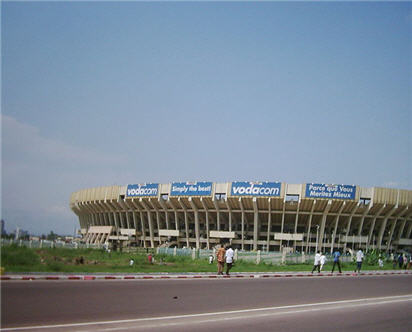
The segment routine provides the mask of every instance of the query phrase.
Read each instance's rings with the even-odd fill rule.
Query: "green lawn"
[[[126,253],[116,252],[108,253],[102,250],[92,249],[75,249],[53,248],[34,249],[13,245],[1,247],[1,266],[8,272],[22,273],[23,272],[51,272],[74,273],[95,273],[99,272],[116,273],[146,273],[167,272],[171,273],[184,272],[216,272],[216,264],[209,264],[207,259],[202,259],[192,260],[191,257],[181,256],[154,255],[155,260],[152,264],[148,262],[147,253]],[[269,272],[292,271],[311,271],[313,266],[310,264],[299,264],[275,265],[263,263],[257,264],[239,260],[235,264],[231,271],[234,272]],[[353,263],[342,264],[343,271],[353,271],[355,266]],[[378,266],[364,264],[362,270],[379,270]],[[330,272],[333,264],[329,263],[324,266],[324,272]],[[392,269],[392,263],[386,263],[383,269]],[[134,260],[134,265],[129,267],[129,262],[131,258]],[[80,262],[83,257],[83,263]]]

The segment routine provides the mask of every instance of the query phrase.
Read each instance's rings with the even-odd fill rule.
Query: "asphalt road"
[[[325,277],[303,278],[247,279],[134,280],[54,281],[6,281],[1,283],[1,326],[3,331],[21,330],[27,331],[208,331],[215,329],[222,331],[297,331],[372,331],[408,331],[412,325],[412,275],[397,275],[393,276]]]

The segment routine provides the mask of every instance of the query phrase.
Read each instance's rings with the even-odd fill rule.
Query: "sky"
[[[9,233],[19,227],[33,234],[72,234],[79,225],[77,217],[69,208],[70,195],[75,191],[92,187],[150,182],[167,183],[178,181],[278,181],[295,184],[306,183],[354,184],[364,187],[385,187],[412,190],[412,83],[412,2],[366,2],[255,2],[94,2],[1,2],[1,150],[1,216]]]

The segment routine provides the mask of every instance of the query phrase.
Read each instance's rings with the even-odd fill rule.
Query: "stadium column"
[[[155,211],[156,217],[156,222],[158,239],[158,245],[162,244],[161,243],[160,234],[159,229],[160,231],[160,216],[159,211],[156,205],[156,204],[153,203],[151,198],[148,199],[149,202],[153,207]]]
[[[169,197],[168,201],[170,205],[171,205],[174,212],[175,228],[179,233],[180,236],[180,230],[178,216],[178,212],[176,207],[171,199]],[[177,235],[176,240],[177,248],[179,245],[179,235],[178,237]]]
[[[300,209],[300,205],[301,201],[300,196],[299,198],[296,214],[295,219],[294,234],[297,234],[298,222],[299,213]],[[294,252],[296,252],[296,248],[297,242],[295,239],[293,242],[293,248]],[[302,240],[303,242],[303,239]]]
[[[282,217],[281,224],[281,232],[283,235],[284,226],[285,214],[286,202],[285,204],[286,194],[285,197],[283,201]],[[283,239],[279,240],[279,246],[281,252],[282,250],[282,240]]]
[[[244,250],[244,232],[245,216],[244,205],[243,207],[242,197],[239,198],[239,202],[241,209],[241,250]]]
[[[363,213],[360,224],[358,231],[358,234],[356,235],[361,236],[363,228],[364,222],[366,215],[366,213],[371,209],[368,209]]]
[[[141,198],[139,200],[139,203],[143,206],[147,213],[148,218],[149,230],[149,234],[150,238],[151,248],[155,248],[154,241],[153,222],[151,213],[150,208],[145,201]]]
[[[334,227],[334,231],[332,235],[331,248],[331,252],[333,252],[336,235],[339,221],[340,216],[343,210],[346,205],[346,201],[345,203],[344,201],[336,216],[334,221],[335,223]]]
[[[378,246],[379,250],[381,249],[384,232],[386,227],[387,223],[388,220],[398,207],[397,203],[385,216],[381,224],[378,236]]]
[[[159,203],[162,207],[165,213],[165,215],[166,229],[170,230],[169,229],[169,218],[168,209],[163,198],[159,197],[161,198],[158,198],[158,201]]]
[[[270,244],[270,240],[271,222],[271,198],[268,198],[268,220],[267,235],[267,239],[266,244],[267,248],[267,252],[269,252]]]
[[[319,239],[319,243],[318,250],[322,251],[323,247],[323,242],[325,227],[328,213],[332,204],[332,200],[328,200],[327,206],[323,212],[322,220],[321,223]]]
[[[128,230],[130,227],[130,222],[128,212],[128,207],[123,199],[119,199],[118,202],[124,210],[124,211],[126,218],[126,226]]]
[[[130,204],[138,211],[140,216],[141,230],[141,234],[140,241],[143,241],[143,247],[146,248],[145,233],[144,221],[143,217],[143,213],[141,208],[137,203],[133,197]],[[135,212],[132,214],[134,215],[135,225],[136,231],[137,229],[137,222],[135,218]],[[136,238],[137,240],[137,236],[136,234]]]
[[[197,207],[193,201],[192,197],[188,197],[190,198],[188,199],[192,208],[194,212],[195,220],[195,229],[196,245],[196,249],[200,249],[200,245],[199,226],[198,209]]]
[[[412,221],[409,225],[406,236],[407,239],[409,239],[411,235],[412,231]],[[409,216],[410,218],[410,215]]]
[[[253,196],[252,203],[253,201],[254,219],[253,240],[253,249],[254,251],[258,250],[258,240],[259,222],[258,213],[257,198]]]
[[[133,210],[133,205],[131,205],[131,202],[127,200],[125,200],[124,203],[126,207],[127,218],[128,226],[129,229],[132,229],[130,225],[129,216],[129,212],[133,213],[132,214],[133,223],[134,225],[134,235],[137,241],[137,221],[136,214]]]
[[[207,244],[207,248],[208,250],[210,249],[209,232],[209,212],[207,207],[202,197],[201,196],[200,200],[205,211],[206,227]]]
[[[227,196],[225,199],[225,203],[228,210],[229,216],[229,232],[233,231],[232,230],[232,210],[229,203]],[[230,244],[232,241],[232,239],[230,239]]]
[[[184,212],[185,231],[186,239],[186,245],[188,249],[190,247],[189,238],[189,231],[188,222],[187,209],[183,202],[182,201],[181,196],[180,198],[179,196],[178,201],[182,208]]]
[[[213,199],[213,203],[216,210],[217,216],[217,231],[220,231],[220,209],[218,203],[217,205],[217,201],[215,197]]]
[[[350,229],[352,225],[352,221],[353,217],[357,210],[360,205],[360,203],[359,201],[352,211],[348,220],[347,226],[346,227],[346,231],[345,238],[344,247],[343,251],[346,252],[347,245],[347,241],[350,231]],[[362,220],[363,220],[370,210],[373,205],[374,204],[370,204],[366,210],[364,212],[362,216]]]
[[[315,206],[317,201],[315,200],[314,200],[312,205],[311,210],[309,217],[307,232],[307,238],[306,249],[306,253],[308,253],[310,249],[309,246],[311,238],[311,232],[310,234],[311,229],[311,225],[314,211]]]
[[[386,206],[386,204],[384,204],[377,212],[374,217],[372,221],[371,227],[369,233],[368,240],[368,245],[372,244],[371,243],[372,237],[376,222],[376,220],[380,214],[384,209]],[[375,246],[374,247],[375,249]]]
[[[397,223],[401,216],[405,214],[406,211],[407,213],[408,207],[407,205],[398,215],[393,221],[390,229],[388,238],[386,251],[389,251],[390,249],[390,244],[391,246],[393,236]]]

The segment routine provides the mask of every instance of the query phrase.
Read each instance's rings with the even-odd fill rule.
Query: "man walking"
[[[320,259],[320,270],[321,272],[326,261],[326,257],[324,253],[322,253]]]
[[[315,256],[314,261],[314,265],[311,273],[312,273],[317,269],[318,269],[318,273],[320,273],[320,264],[321,256],[320,251],[318,251]]]
[[[233,262],[234,252],[230,244],[227,247],[226,254],[225,252],[226,264],[226,275],[230,276],[229,275],[229,272],[232,267]]]
[[[340,257],[341,255],[339,250],[337,249],[333,254],[334,261],[332,271],[333,274],[335,267],[335,265],[338,265],[339,271],[339,273],[342,273],[341,268],[340,261]]]
[[[218,271],[218,275],[223,275],[224,266],[225,262],[225,255],[226,251],[223,245],[221,245],[217,252],[217,261]]]
[[[361,249],[359,247],[359,249],[356,255],[356,261],[357,265],[354,272],[358,271],[359,274],[361,269],[361,268],[364,256],[364,255]]]

